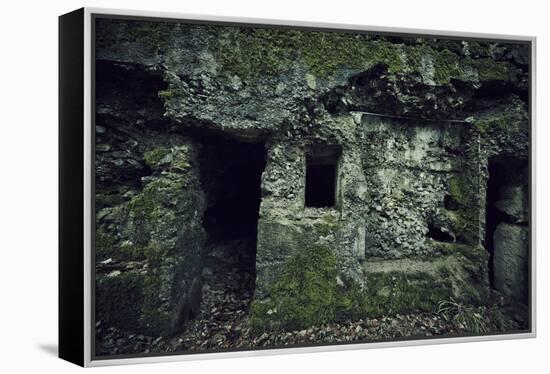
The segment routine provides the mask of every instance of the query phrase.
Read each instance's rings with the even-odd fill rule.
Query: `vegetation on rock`
[[[528,160],[528,48],[520,44],[451,39],[392,37],[367,33],[161,22],[97,19],[96,206],[96,299],[98,350],[102,354],[276,346],[311,343],[327,343],[452,334],[481,334],[525,326],[527,322],[489,297],[489,250],[485,236],[486,194],[490,160],[504,156]],[[306,206],[308,175],[312,165],[331,165],[326,189],[335,192],[334,205],[318,207]],[[254,178],[244,180],[240,172],[259,160]],[[250,226],[240,225],[239,215],[250,208]],[[222,144],[226,152],[212,155]]]

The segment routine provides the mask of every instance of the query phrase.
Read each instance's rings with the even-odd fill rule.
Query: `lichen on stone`
[[[452,296],[452,290],[450,281],[442,277],[438,278],[431,274],[419,272],[410,274],[404,274],[398,271],[387,273],[372,273],[368,275],[368,289],[366,298],[367,304],[366,315],[373,317],[378,317],[383,315],[404,314],[416,311],[426,311],[430,312],[434,311],[438,303]]]
[[[345,314],[350,313],[356,314],[361,306],[351,305],[358,301],[355,295],[351,296],[349,292],[356,292],[353,286],[349,284],[346,288],[343,283],[339,284],[339,273],[337,269],[337,258],[330,248],[318,245],[300,250],[286,261],[281,276],[270,287],[267,300],[259,300],[254,302],[251,309],[250,321],[252,328],[260,330],[265,329],[299,329],[332,321]]]
[[[98,307],[105,326],[117,326],[136,334],[146,333],[164,338],[181,333],[205,316],[191,314],[189,302],[202,292],[202,276],[230,276],[212,264],[245,262],[238,250],[246,248],[251,267],[227,284],[250,278],[250,311],[244,302],[236,314],[256,332],[286,331],[407,314],[434,313],[445,300],[475,311],[489,307],[490,236],[487,232],[489,164],[495,159],[529,160],[529,48],[522,43],[381,35],[366,32],[309,30],[254,26],[98,19],[97,24],[96,197],[96,259]],[[313,151],[338,150],[338,156],[331,160],[330,203],[320,207],[307,206],[308,172]],[[236,190],[252,196],[239,172],[258,159],[260,165],[253,184],[258,194],[248,237],[229,238],[238,231],[239,215],[250,202],[231,201]],[[514,212],[523,212],[523,198],[513,197],[519,202]],[[106,297],[110,293],[121,299],[120,307]],[[527,224],[527,214],[522,215],[514,225]],[[204,303],[200,313],[215,315]],[[218,333],[205,344],[218,345]],[[122,307],[128,309],[128,322],[122,319]],[[243,148],[255,150],[243,156]]]
[[[147,152],[145,152],[144,157],[145,161],[149,167],[156,167],[160,162],[165,160],[170,153],[171,152],[167,149],[162,147],[159,147]],[[167,163],[171,160],[167,159],[166,161]]]

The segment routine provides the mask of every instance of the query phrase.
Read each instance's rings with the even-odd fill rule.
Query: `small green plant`
[[[482,307],[476,307],[469,305],[463,304],[451,298],[450,300],[441,301],[438,305],[436,313],[440,315],[445,319],[454,323],[459,328],[477,334],[483,334],[489,332],[489,327],[487,322],[483,315]]]

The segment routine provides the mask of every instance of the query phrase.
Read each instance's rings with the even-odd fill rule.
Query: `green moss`
[[[526,123],[527,117],[524,111],[513,111],[511,112],[501,112],[495,115],[475,120],[473,124],[476,129],[482,134],[486,134],[496,130],[497,131],[507,133],[514,133],[521,129],[522,125]]]
[[[425,311],[430,312],[434,310],[439,302],[452,296],[452,285],[450,280],[435,277],[429,273],[419,272],[407,274],[400,272],[383,272],[379,273],[372,273],[367,276],[366,314],[370,317]]]
[[[366,70],[377,64],[385,65],[390,73],[400,74],[417,73],[426,73],[426,63],[430,63],[435,84],[444,85],[452,79],[471,79],[471,75],[465,72],[477,71],[480,80],[508,80],[516,78],[516,69],[506,62],[497,62],[487,58],[473,58],[460,56],[462,46],[457,42],[439,43],[396,43],[362,34],[324,31],[306,31],[283,29],[216,26],[204,26],[201,35],[225,72],[232,75],[237,75],[245,80],[251,81],[263,76],[277,76],[295,67],[299,61],[309,73],[320,79],[333,78],[347,71]],[[164,54],[171,45],[174,35],[191,26],[166,22],[151,22],[121,21],[114,24],[102,20],[98,25],[98,48],[116,48],[119,42],[139,43],[145,54]],[[170,99],[176,93],[167,90],[159,94],[166,99]]]
[[[341,223],[337,217],[330,215],[326,215],[317,222],[315,222],[314,226],[315,232],[322,236],[326,236],[335,232],[341,228]]]
[[[119,248],[119,251],[123,259],[134,261],[141,261],[146,259],[146,255],[147,247],[131,244],[126,244],[122,243]]]
[[[128,243],[120,243],[111,235],[106,232],[100,225],[96,230],[95,241],[96,261],[102,261],[109,258],[120,261],[140,261],[145,259],[146,247]]]
[[[190,150],[186,147],[180,147],[175,150],[173,155],[173,159],[170,166],[172,172],[184,172],[188,171],[191,167],[191,161]]]
[[[145,161],[149,167],[154,167],[158,165],[170,152],[170,150],[166,148],[162,147],[160,147],[149,151],[145,152],[144,157]]]
[[[184,213],[179,209],[184,209],[183,205],[188,202],[182,197],[185,192],[182,178],[159,178],[148,183],[141,192],[137,194],[126,204],[125,209],[127,228],[131,233],[131,239],[137,246],[147,246],[152,234],[160,230],[170,230],[178,225],[178,218],[174,212],[174,201],[180,203],[177,208],[182,214],[179,219],[183,219]]]
[[[475,57],[480,57],[489,56],[491,53],[491,43],[487,42],[468,41],[468,48],[470,52],[471,55]]]
[[[166,90],[159,91],[158,93],[158,97],[164,101],[175,99],[181,93],[178,93],[178,91],[169,86]]]
[[[476,263],[480,263],[486,259],[486,251],[483,247],[475,246],[470,245],[461,243],[453,242],[445,242],[431,241],[434,250],[435,249],[443,255],[454,255],[459,254]]]
[[[155,209],[156,201],[156,195],[153,187],[157,184],[154,181],[144,188],[142,192],[134,196],[129,202],[127,206],[131,214],[138,218],[147,218],[151,216]]]
[[[163,179],[157,179],[147,184],[140,193],[136,195],[128,202],[127,207],[129,211],[135,218],[149,220],[153,220],[162,214],[162,209],[163,199],[167,197],[164,192],[168,189],[172,189],[173,187],[170,181]]]
[[[407,45],[394,43],[384,40],[372,40],[368,36],[335,32],[307,32],[258,28],[248,29],[231,28],[221,31],[221,38],[212,40],[211,49],[215,51],[223,70],[249,80],[266,75],[278,75],[296,65],[296,61],[301,61],[308,72],[319,78],[331,78],[347,70],[365,70],[377,64],[385,65],[390,73],[400,74],[413,73],[425,73],[433,69],[430,73],[436,86],[449,83],[451,79],[471,80],[472,76],[466,72],[477,71],[480,80],[506,80],[515,79],[515,71],[510,64],[503,62],[496,62],[490,59],[472,59],[468,57],[461,57],[448,49],[438,49],[426,44]]]
[[[137,272],[130,271],[123,272],[115,276],[105,275],[99,276],[96,280],[96,320],[101,321],[108,326],[114,326],[122,329],[135,330],[140,328],[134,325],[139,320],[141,313],[140,307],[143,301],[143,277]]]
[[[438,302],[452,296],[452,287],[450,279],[437,278],[428,273],[422,272],[407,274],[400,272],[374,273],[368,275],[366,290],[350,279],[340,279],[335,256],[330,249],[322,246],[317,246],[301,251],[288,260],[280,278],[271,286],[268,300],[255,300],[252,305],[250,315],[250,325],[255,330],[285,330],[300,329],[333,321],[348,319],[357,319],[391,314],[424,311],[433,311]]]
[[[151,268],[160,266],[165,258],[169,254],[164,247],[159,246],[155,245],[148,245],[144,250],[144,255],[148,262],[149,267]]]
[[[96,193],[95,199],[95,203],[96,209],[100,209],[106,207],[113,207],[124,202],[125,200],[123,194],[119,193],[106,193],[102,189],[102,193]]]
[[[452,271],[449,268],[449,267],[444,264],[440,264],[437,268],[436,271],[439,277],[443,279],[450,279],[453,275]]]
[[[95,242],[96,260],[103,260],[114,256],[115,252],[115,240],[112,236],[107,233],[100,227],[96,228]]]
[[[144,333],[158,335],[168,330],[171,320],[171,312],[164,307],[166,302],[161,296],[161,291],[166,281],[166,272],[160,267],[150,268],[146,273],[140,273],[136,271],[127,271],[114,275],[102,275],[97,278],[96,286],[97,320],[101,320],[108,326],[113,326],[131,331],[140,331]]]
[[[408,46],[403,49],[407,59],[407,67],[401,72],[423,72],[429,75],[427,71],[432,70],[434,84],[441,85],[449,83],[452,78],[460,79],[465,74],[458,56],[447,49],[437,50],[425,44]]]
[[[485,264],[488,260],[488,256],[489,256],[487,251],[484,247],[480,246],[473,246],[465,245],[463,246],[457,246],[458,250],[462,255],[475,264]]]
[[[99,275],[96,282],[96,306],[97,320],[101,320],[107,326],[113,326],[131,331],[138,331],[157,336],[169,330],[171,319],[171,309],[167,308],[167,302],[162,296],[162,290],[167,284],[167,270],[159,265],[158,259],[162,257],[160,250],[148,260],[148,272],[126,271],[113,275]],[[148,248],[149,256],[156,250]]]
[[[296,254],[286,263],[280,279],[271,286],[269,294],[270,299],[262,301],[255,300],[252,305],[250,315],[250,323],[252,328],[256,330],[273,329],[299,329],[340,319],[352,315],[356,315],[364,309],[364,299],[358,286],[347,280],[345,286],[338,282],[337,259],[331,250],[323,246],[314,246]]]
[[[460,298],[463,302],[468,304],[475,305],[486,304],[488,300],[489,292],[488,288],[484,288],[481,284],[475,285],[467,283],[461,284],[460,294]]]
[[[141,319],[146,333],[158,334],[166,331],[169,329],[171,318],[171,313],[164,308],[165,301],[162,300],[160,291],[166,281],[164,272],[162,268],[157,267],[155,268],[150,268],[144,277],[143,288],[143,301],[141,305]]]
[[[471,245],[459,243],[447,243],[431,241],[432,248],[444,256],[438,257],[439,258],[447,257],[448,260],[441,262],[435,259],[434,263],[440,263],[436,274],[442,279],[447,279],[452,280],[453,284],[454,296],[462,302],[478,305],[485,303],[488,299],[488,268],[489,254],[483,246],[479,245]]]
[[[349,279],[345,279],[339,271],[336,257],[330,248],[323,246],[314,246],[298,252],[285,263],[281,276],[270,287],[267,300],[254,300],[251,308],[250,319],[251,327],[256,330],[285,330],[300,329],[333,321],[348,319],[356,319],[401,313],[424,311],[433,311],[439,301],[453,296],[453,287],[451,278],[422,271],[407,273],[396,271],[368,273],[365,288]],[[450,265],[442,264],[440,271],[451,273]]]
[[[471,187],[467,178],[462,175],[454,175],[449,181],[449,191],[453,200],[460,205],[467,206],[471,204]]]
[[[459,79],[463,76],[464,72],[457,55],[453,53],[446,49],[442,50],[444,51],[439,52],[434,55],[434,79],[435,83],[440,85],[444,84],[449,83],[452,78]]]
[[[485,58],[483,59],[475,59],[471,60],[471,66],[477,70],[480,80],[485,81],[503,81],[512,80],[516,78],[516,73],[515,69],[511,69],[509,64],[505,62],[497,62],[491,59]]]
[[[479,208],[477,205],[475,179],[469,177],[465,174],[457,174],[450,179],[448,183],[448,188],[450,196],[453,201],[459,208],[455,215],[449,216],[453,230],[459,238],[470,244],[475,243],[479,233],[479,215],[478,217]]]
[[[303,62],[310,73],[320,78],[333,77],[342,69],[361,70],[368,68],[378,63],[387,65],[390,72],[399,72],[405,68],[405,63],[402,53],[402,46],[384,41],[369,41],[362,35],[331,32],[309,32],[269,29],[233,29],[223,30],[221,39],[213,41],[212,48],[217,51],[218,58],[224,70],[245,79],[252,79],[264,75],[278,75],[293,66],[298,59]]]

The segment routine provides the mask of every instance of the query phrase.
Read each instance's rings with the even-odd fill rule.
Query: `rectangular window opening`
[[[305,195],[305,207],[333,207],[337,205],[337,177],[338,161],[341,151],[339,147],[329,147],[317,148],[309,150],[306,156],[306,172]]]

